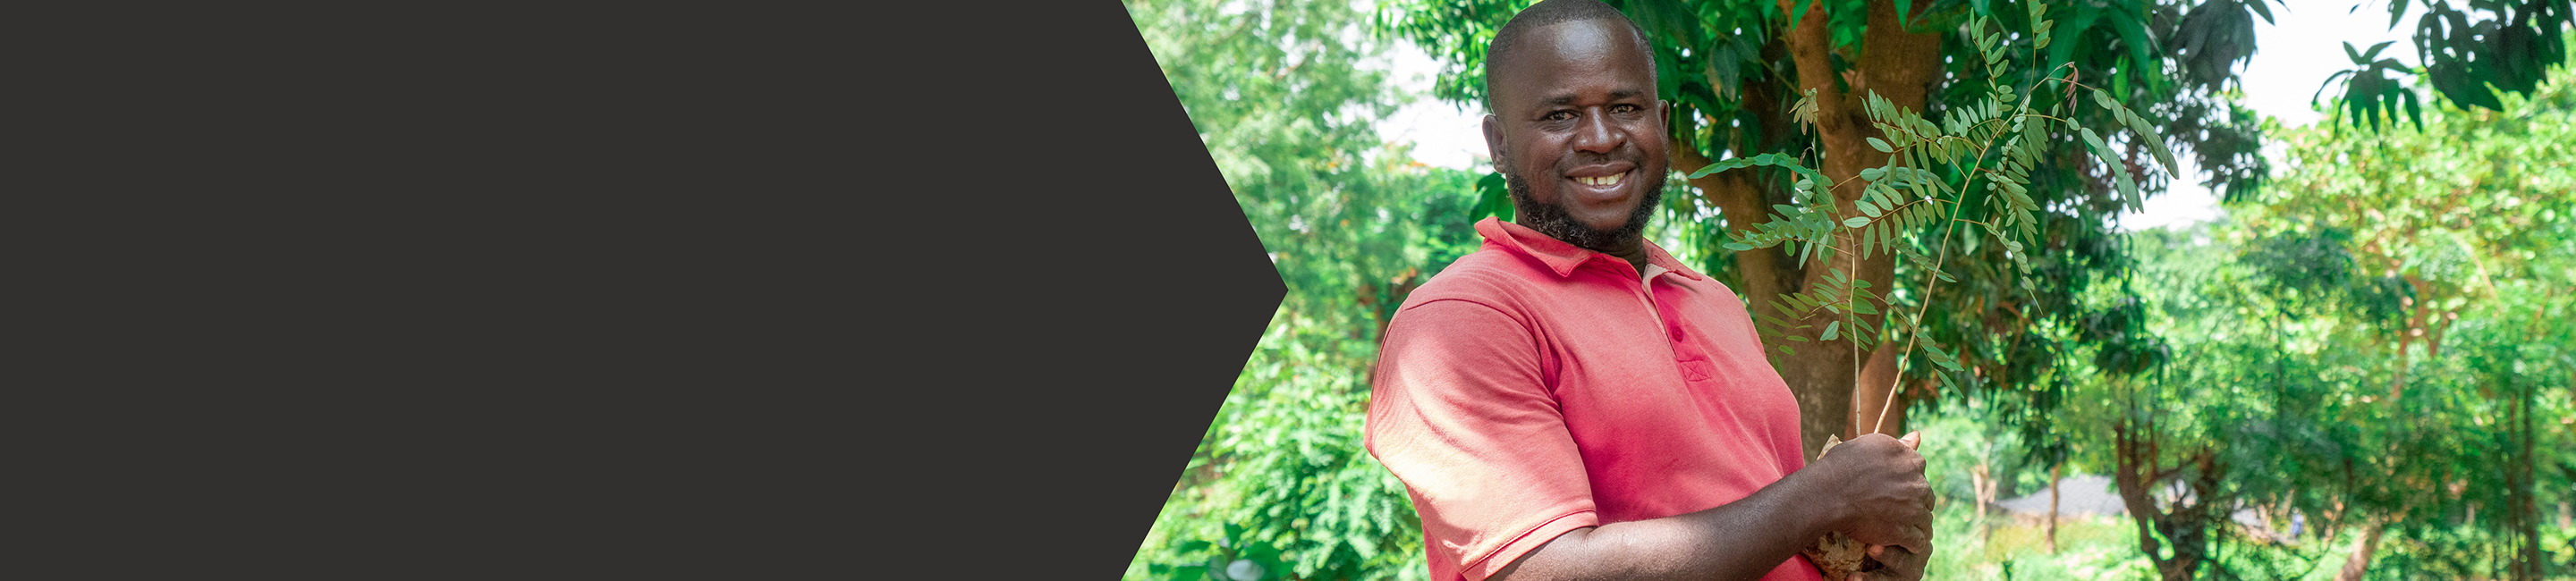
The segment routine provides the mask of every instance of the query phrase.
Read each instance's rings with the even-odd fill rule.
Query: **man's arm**
[[[1765,575],[1828,531],[1841,531],[1862,542],[1906,549],[1917,555],[1929,555],[1930,491],[1922,473],[1923,459],[1894,438],[1871,433],[1837,447],[1835,452],[1741,500],[1705,510],[1663,518],[1590,527],[1566,532],[1496,572],[1492,581],[1623,580],[1752,580]]]

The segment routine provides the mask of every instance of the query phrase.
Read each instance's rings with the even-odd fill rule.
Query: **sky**
[[[2381,41],[2398,41],[2380,54],[2410,65],[2418,64],[2409,36],[2421,8],[2414,8],[2394,32],[2388,28],[2387,0],[2289,0],[2269,4],[2276,23],[2255,19],[2257,53],[2243,66],[2242,79],[2246,106],[2263,115],[2279,119],[2286,127],[2312,124],[2322,116],[2308,105],[2326,78],[2352,66],[2341,45],[2346,41],[2363,50]],[[1415,159],[1427,165],[1488,172],[1480,128],[1482,111],[1469,111],[1427,96],[1439,64],[1409,43],[1394,50],[1390,80],[1423,97],[1377,125],[1383,137],[1392,142],[1412,144]],[[2188,154],[2180,156],[2185,177],[2176,180],[2170,192],[2146,200],[2144,212],[2123,218],[2123,229],[2141,229],[2211,220],[2224,213],[2212,192],[2196,183],[2203,179]]]

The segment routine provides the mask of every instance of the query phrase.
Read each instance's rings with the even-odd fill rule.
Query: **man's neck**
[[[1626,260],[1640,273],[1645,271],[1648,256],[1641,236],[1624,241],[1612,248],[1599,251],[1612,256]]]

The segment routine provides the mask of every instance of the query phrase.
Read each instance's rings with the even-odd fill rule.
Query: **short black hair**
[[[1506,62],[1517,47],[1520,37],[1530,31],[1561,23],[1613,19],[1625,24],[1634,34],[1647,59],[1650,75],[1656,74],[1653,66],[1655,57],[1649,35],[1637,24],[1617,9],[1599,0],[1544,0],[1519,12],[1497,31],[1486,52],[1485,63],[1485,104],[1489,112],[1494,112],[1492,83],[1496,64]]]

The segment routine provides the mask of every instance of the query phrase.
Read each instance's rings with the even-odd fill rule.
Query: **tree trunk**
[[[2062,478],[2062,464],[2052,465],[2050,473],[2050,500],[2048,518],[2046,528],[2046,547],[2049,553],[2053,555],[2058,553],[2057,535],[2060,496],[2059,489]]]
[[[2362,545],[2346,562],[2335,578],[2335,581],[2358,581],[2366,572],[2385,527],[2384,523],[2368,523]]]
[[[1987,514],[1995,500],[1997,487],[1989,464],[1980,458],[1979,463],[1971,467],[1970,473],[1976,502],[1976,511],[1972,518],[1979,540],[1983,542],[1991,537],[1991,529],[1985,525]]]
[[[1867,27],[1851,74],[1837,76],[1832,67],[1833,54],[1825,5],[1813,3],[1797,26],[1782,31],[1782,40],[1797,71],[1800,92],[1815,91],[1818,114],[1814,129],[1822,147],[1817,169],[1840,187],[1829,191],[1838,205],[1851,212],[1863,190],[1854,178],[1862,169],[1883,165],[1889,156],[1868,146],[1865,139],[1878,135],[1860,104],[1872,90],[1899,106],[1922,112],[1932,82],[1940,78],[1940,34],[1907,32],[1897,25],[1896,7],[1889,0],[1874,0],[1868,4]],[[1765,345],[1782,367],[1779,371],[1801,404],[1802,443],[1809,458],[1816,455],[1828,435],[1855,434],[1870,427],[1854,420],[1854,392],[1874,392],[1889,406],[1903,407],[1902,393],[1890,398],[1884,395],[1895,382],[1896,354],[1870,357],[1869,365],[1887,368],[1865,373],[1849,340],[1801,343],[1793,355]],[[1811,264],[1801,269],[1778,251],[1742,253],[1738,257],[1746,288],[1741,289],[1756,317],[1776,314],[1768,306],[1782,294],[1807,287],[1828,276],[1828,269],[1840,269],[1883,293],[1891,287],[1894,259],[1885,253],[1859,260],[1855,254],[1839,253],[1827,264]],[[1741,181],[1701,180],[1693,182],[1732,219],[1760,220],[1769,215],[1757,192]],[[1892,435],[1905,431],[1901,416],[1892,412],[1883,431]],[[1833,318],[1819,315],[1799,323],[1821,328]],[[1855,328],[1877,329],[1877,317],[1865,317]],[[1700,167],[1706,160],[1676,160],[1676,167]],[[1795,2],[1812,0],[1782,0],[1779,6],[1787,15]],[[1886,378],[1886,383],[1862,384],[1861,377]],[[1799,281],[1795,289],[1781,283],[1785,279]]]
[[[2533,385],[2529,382],[2513,382],[2522,384],[2514,408],[2519,420],[2519,461],[2510,469],[2515,472],[2511,520],[2521,537],[2516,557],[2514,577],[2517,581],[2537,581],[2541,576],[2546,563],[2540,549],[2541,541],[2538,528],[2540,517],[2537,501],[2536,462],[2534,442],[2537,436],[2530,406],[2536,401]]]
[[[2151,424],[2143,425],[2124,422],[2114,428],[2115,462],[2113,479],[2137,528],[2140,549],[2158,569],[2160,578],[2166,581],[2190,581],[2208,555],[2207,530],[2211,523],[2211,507],[2226,504],[2208,495],[2216,489],[2217,467],[2214,454],[2204,452],[2169,470],[2163,468]],[[2190,480],[2191,502],[2176,498],[2168,509],[2158,509],[2153,495],[2156,487],[2170,475],[2180,472],[2187,467],[2195,470]],[[2172,542],[2170,548],[2159,542],[2157,532]],[[2172,556],[2163,555],[2168,548]]]

